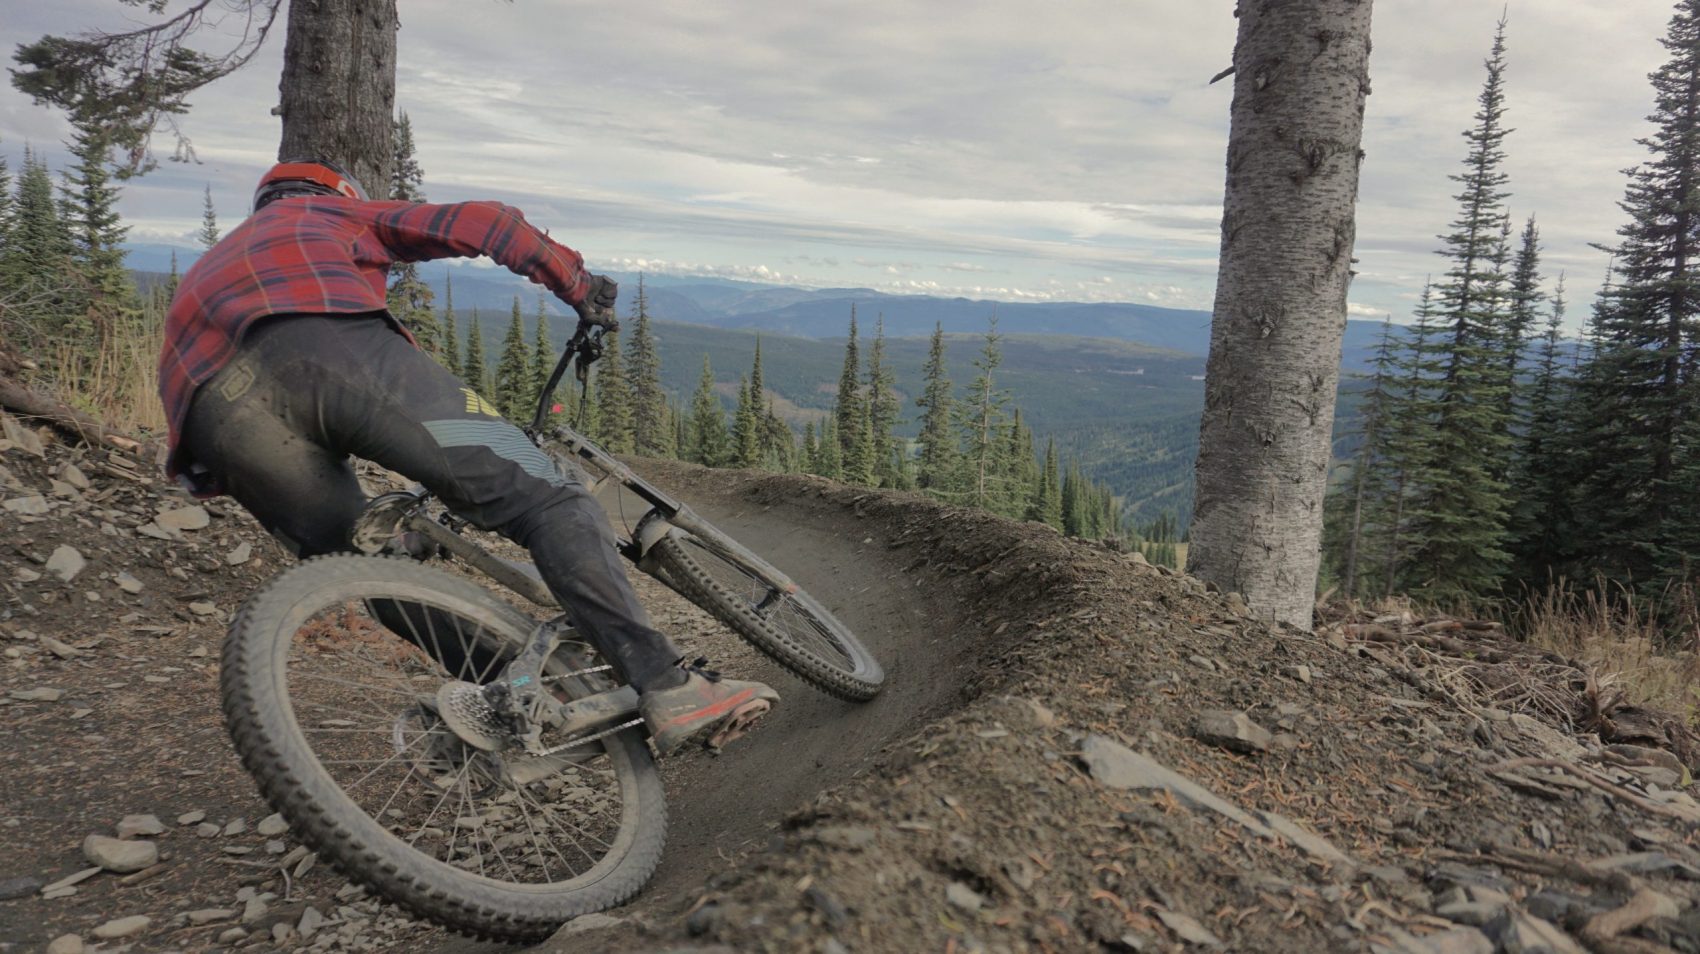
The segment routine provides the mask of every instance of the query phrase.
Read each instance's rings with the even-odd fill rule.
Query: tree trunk
[[[374,199],[388,197],[391,176],[396,57],[397,0],[290,0],[279,107],[283,122],[279,159],[312,158],[333,160],[354,175]]]
[[[1324,496],[1352,255],[1364,101],[1368,91],[1371,0],[1241,0],[1218,282],[1214,307],[1188,571],[1227,590],[1240,592],[1261,617],[1310,629],[1319,564]]]

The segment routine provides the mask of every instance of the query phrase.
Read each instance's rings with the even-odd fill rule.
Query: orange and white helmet
[[[283,197],[295,195],[339,195],[364,201],[368,197],[358,181],[334,162],[320,159],[283,160],[267,171],[260,181],[255,192],[253,208],[257,211],[270,202]]]

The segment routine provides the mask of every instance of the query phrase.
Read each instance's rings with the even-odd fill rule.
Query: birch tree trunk
[[[1244,595],[1255,614],[1309,630],[1319,567],[1325,486],[1352,257],[1364,102],[1369,89],[1368,64],[1372,0],[1240,0],[1222,236],[1187,570],[1199,578]]]
[[[372,198],[387,198],[390,186],[398,19],[396,0],[289,0],[284,66],[280,84],[280,111],[283,122],[279,159],[312,157],[334,161],[354,175]]]

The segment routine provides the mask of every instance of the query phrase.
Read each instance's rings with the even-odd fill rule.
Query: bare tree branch
[[[158,23],[118,34],[96,31],[69,37],[49,36],[19,47],[14,58],[21,68],[10,70],[14,86],[41,104],[62,107],[78,123],[96,123],[107,128],[128,159],[122,176],[137,175],[154,167],[150,146],[151,134],[163,123],[178,141],[173,160],[193,161],[193,149],[174,119],[188,110],[186,98],[196,90],[242,67],[260,50],[284,0],[195,0],[185,11]],[[239,26],[234,44],[220,54],[207,54],[187,46],[196,33],[229,25]],[[163,14],[168,0],[122,0],[126,5],[143,7],[153,14]]]

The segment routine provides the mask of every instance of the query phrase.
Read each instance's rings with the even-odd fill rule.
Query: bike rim
[[[436,711],[436,690],[450,680],[482,683],[499,671],[507,653],[528,635],[423,594],[415,600],[339,598],[302,617],[290,637],[281,674],[287,704],[301,737],[322,771],[359,810],[414,854],[502,885],[548,889],[591,876],[618,859],[627,813],[620,778],[599,742],[539,764],[514,748],[492,753],[474,749],[452,733]]]
[[[693,535],[679,535],[676,539],[688,548],[687,555],[713,580],[744,603],[747,608],[790,642],[823,662],[847,673],[856,673],[861,669],[859,661],[820,617],[824,610],[818,610],[805,603],[803,594],[783,591],[767,582],[764,577],[745,565],[727,558]]]

